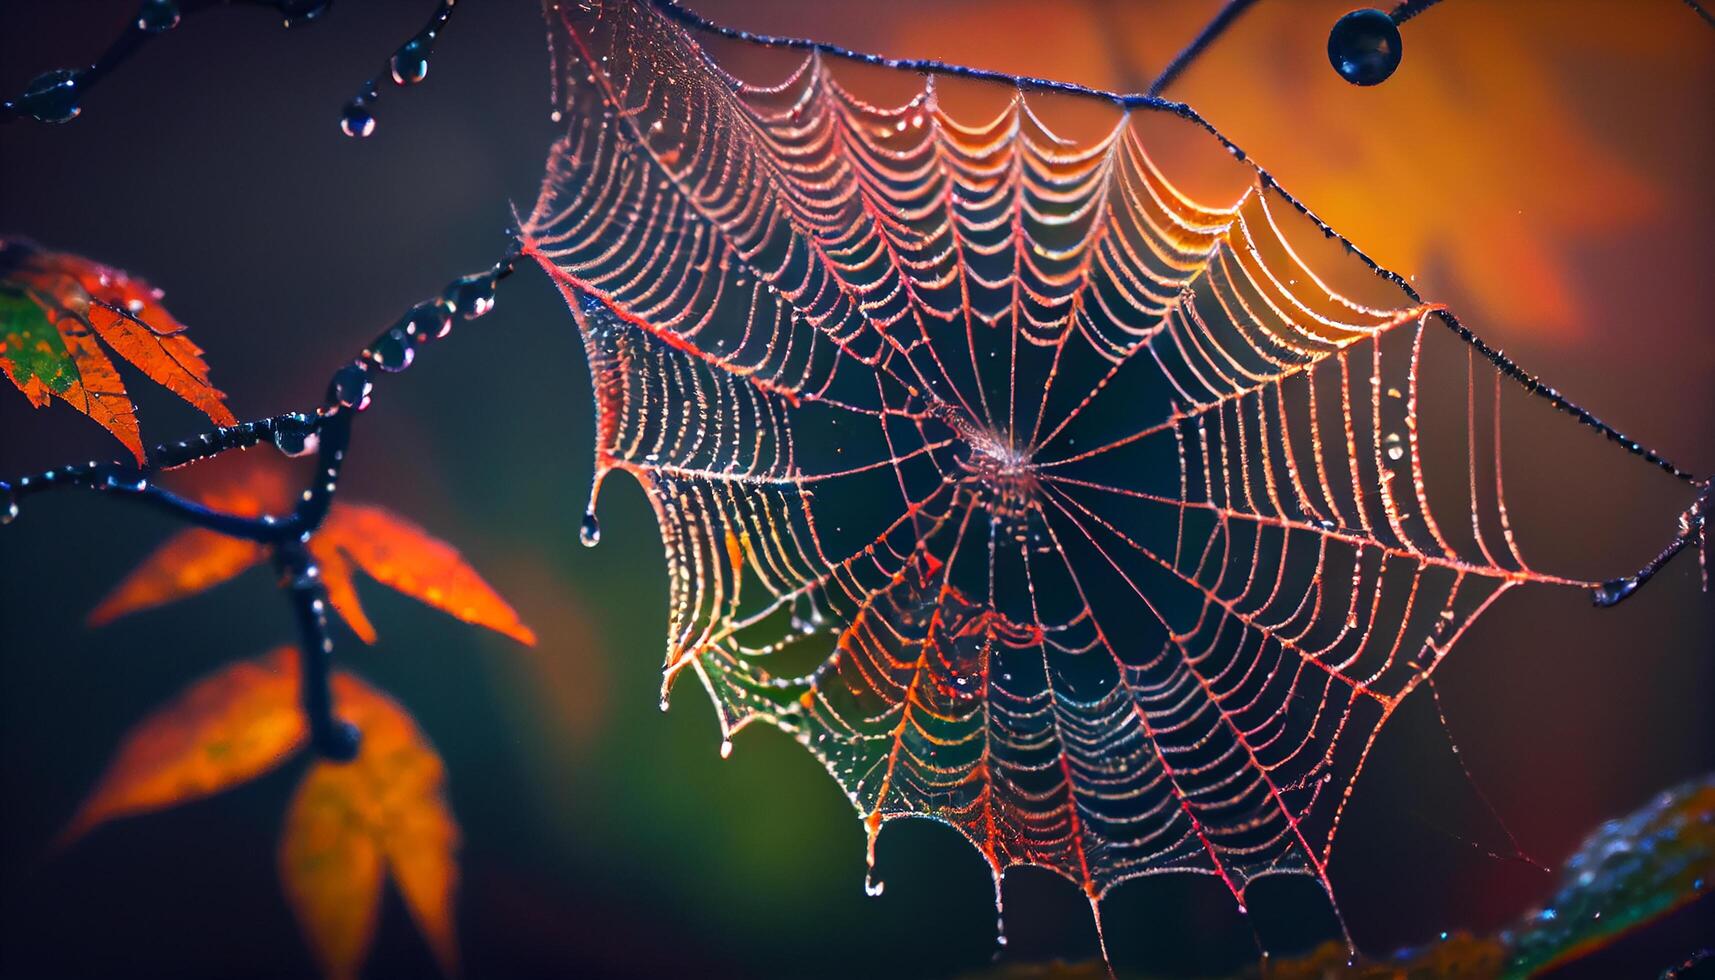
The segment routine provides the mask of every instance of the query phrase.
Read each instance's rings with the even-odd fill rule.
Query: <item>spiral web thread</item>
[[[688,669],[711,693],[725,738],[759,718],[796,735],[847,791],[870,837],[894,817],[933,817],[968,837],[1000,880],[1016,864],[1045,866],[1079,885],[1094,908],[1117,882],[1173,870],[1218,875],[1242,903],[1247,883],[1271,873],[1307,874],[1322,882],[1341,813],[1379,728],[1493,600],[1524,581],[1590,586],[1531,570],[1509,529],[1500,480],[1499,374],[1466,352],[1463,426],[1432,512],[1417,402],[1426,328],[1441,314],[1391,277],[1397,305],[1369,306],[1332,292],[1283,238],[1281,222],[1317,223],[1262,174],[1229,206],[1194,203],[1157,170],[1138,131],[1142,117],[1193,116],[1174,104],[1114,100],[1107,134],[1081,142],[1056,136],[1035,110],[1036,91],[1016,82],[990,118],[958,119],[941,106],[950,71],[898,69],[917,89],[901,106],[868,105],[840,82],[841,55],[805,45],[784,77],[753,85],[722,65],[720,39],[676,9],[641,2],[547,3],[559,104],[567,125],[523,237],[567,297],[585,341],[597,404],[597,486],[614,469],[633,474],[653,503],[666,547],[671,604],[663,694]]]

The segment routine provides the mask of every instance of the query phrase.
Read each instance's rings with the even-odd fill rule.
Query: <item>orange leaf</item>
[[[208,364],[201,357],[203,352],[182,332],[184,328],[157,303],[160,293],[139,281],[128,280],[124,273],[108,269],[109,287],[93,292],[99,304],[90,306],[88,320],[100,338],[121,356],[141,369],[149,378],[169,389],[220,425],[235,425],[238,421],[224,403],[224,394],[210,385]]]
[[[351,563],[338,549],[334,541],[324,533],[312,537],[309,549],[319,567],[330,605],[364,643],[374,644],[378,633],[363,609],[352,578]]]
[[[89,328],[72,316],[50,312],[48,318],[58,331],[75,366],[78,377],[64,391],[56,392],[63,400],[104,427],[132,452],[140,466],[146,461],[137,416],[122,381],[112,362],[97,342]]]
[[[379,893],[381,861],[390,869],[406,905],[446,973],[457,973],[457,953],[453,924],[459,832],[444,797],[444,765],[408,714],[390,699],[352,675],[340,673],[333,680],[337,713],[363,730],[359,757],[348,764],[319,762],[306,775],[289,813],[279,856],[285,891],[325,972],[334,977],[355,976],[373,936]]]
[[[110,592],[88,616],[89,626],[100,626],[133,612],[161,605],[190,596],[234,577],[262,559],[266,551],[262,545],[199,528],[179,532],[148,557]]]
[[[60,837],[59,844],[67,844],[110,819],[155,811],[199,799],[259,776],[279,764],[303,743],[306,732],[299,706],[297,653],[288,646],[257,660],[236,663],[200,680],[140,722],[127,735],[105,773]]]
[[[381,849],[375,837],[366,831],[363,818],[354,812],[347,781],[333,777],[343,770],[324,762],[314,767],[302,782],[288,809],[278,861],[284,890],[322,972],[330,978],[355,978],[373,940],[380,902],[382,879]]]
[[[211,385],[201,350],[184,335],[184,327],[160,305],[161,292],[123,272],[72,254],[46,251],[20,239],[0,239],[0,369],[39,408],[54,394],[105,427],[130,449],[140,465],[146,460],[130,396],[97,338],[152,379],[178,395],[220,425],[237,424],[221,393]]]
[[[321,529],[311,539],[308,548],[320,567],[331,606],[366,644],[376,642],[376,631],[363,609],[353,579],[352,562],[380,582],[468,622],[487,627],[526,644],[535,644],[536,636],[511,607],[454,549],[414,524],[377,507],[335,501]],[[91,626],[105,623],[123,615],[185,597],[233,577],[267,555],[267,548],[194,528],[170,539],[118,585],[90,616]],[[285,510],[292,495],[280,468],[250,466],[234,479],[195,494],[207,506],[244,517]]]
[[[442,610],[466,622],[487,627],[526,644],[535,644],[536,634],[519,620],[513,608],[469,566],[455,548],[429,535],[421,527],[378,507],[336,502],[321,533],[325,540],[351,557],[368,574],[384,584]]]

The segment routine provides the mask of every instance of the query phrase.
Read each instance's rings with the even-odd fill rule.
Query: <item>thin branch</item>
[[[17,97],[0,103],[0,122],[8,122],[27,116],[46,122],[66,122],[81,111],[81,100],[99,81],[128,60],[155,37],[176,27],[183,18],[217,7],[237,4],[275,8],[288,26],[313,21],[326,9],[331,0],[143,0],[137,14],[133,15],[122,32],[93,63],[83,68],[53,70],[37,76],[26,91]]]
[[[1398,4],[1393,10],[1389,12],[1389,16],[1396,25],[1401,25],[1439,3],[1441,0],[1407,0]]]
[[[418,347],[448,335],[455,318],[475,319],[492,309],[496,284],[511,274],[521,245],[513,234],[506,254],[488,271],[449,282],[438,298],[416,306],[331,377],[324,403],[312,413],[293,412],[212,430],[182,441],[156,446],[143,468],[127,462],[72,464],[0,483],[0,524],[17,518],[21,498],[56,489],[75,488],[113,494],[140,501],[195,526],[271,546],[276,567],[298,624],[303,706],[314,749],[325,758],[343,761],[355,757],[360,736],[355,727],[333,717],[328,675],[333,646],[326,622],[327,593],[318,567],[306,546],[326,518],[336,495],[356,416],[370,406],[376,372],[398,373],[413,364]],[[294,457],[316,452],[316,470],[290,515],[249,516],[217,510],[157,485],[155,475],[265,442]]]
[[[1709,581],[1709,568],[1711,545],[1711,525],[1708,519],[1710,510],[1715,509],[1715,480],[1706,481],[1698,498],[1679,519],[1679,533],[1664,549],[1632,575],[1609,580],[1592,591],[1592,600],[1595,605],[1606,608],[1616,605],[1633,594],[1689,545],[1695,545],[1699,550],[1703,587],[1707,592]]]
[[[1146,94],[1156,98],[1168,86],[1210,45],[1228,29],[1236,19],[1253,5],[1257,0],[1229,0],[1226,4],[1192,41],[1171,61],[1149,87]]]
[[[84,67],[49,70],[35,77],[21,95],[0,103],[0,124],[26,117],[57,124],[69,121],[81,113],[81,102],[92,88],[158,36],[176,28],[184,18],[218,7],[238,4],[275,9],[287,28],[317,20],[331,7],[331,0],[141,0],[141,5],[118,36],[94,62]],[[456,0],[440,0],[428,22],[390,56],[381,73],[368,80],[341,114],[341,127],[349,136],[366,136],[374,130],[374,120],[368,109],[380,96],[381,79],[390,76],[395,84],[403,86],[419,82],[427,75],[430,56],[454,9]]]
[[[299,634],[301,702],[310,732],[311,745],[319,755],[333,761],[349,761],[356,757],[361,744],[361,734],[356,726],[334,716],[330,680],[333,645],[326,617],[327,591],[318,565],[301,542],[287,542],[276,547],[273,560],[280,575],[280,583],[292,607]]]

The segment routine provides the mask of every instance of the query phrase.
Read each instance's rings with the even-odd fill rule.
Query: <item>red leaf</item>
[[[145,457],[134,408],[114,365],[97,339],[221,426],[238,422],[224,403],[224,394],[211,385],[202,352],[184,333],[185,328],[160,305],[161,292],[123,272],[68,253],[49,252],[21,240],[0,238],[0,290],[8,299],[5,337],[0,339],[0,367],[33,404],[42,408],[54,394],[108,429],[128,447],[141,465]]]

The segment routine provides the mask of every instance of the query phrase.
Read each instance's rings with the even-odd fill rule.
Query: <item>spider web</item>
[[[946,822],[976,845],[999,882],[1013,865],[1041,865],[1076,883],[1095,909],[1109,888],[1138,875],[1176,871],[1218,875],[1238,898],[1263,874],[1307,874],[1322,882],[1343,807],[1380,727],[1494,599],[1524,581],[1591,586],[1531,570],[1509,529],[1500,478],[1499,373],[1461,346],[1454,449],[1430,451],[1418,429],[1425,338],[1441,311],[1371,264],[1384,303],[1340,295],[1289,244],[1288,227],[1333,235],[1225,141],[1250,178],[1235,201],[1200,204],[1174,187],[1147,150],[1145,129],[1165,123],[1221,140],[1185,107],[919,64],[907,65],[717,30],[670,4],[614,1],[546,4],[565,136],[553,148],[540,198],[523,228],[526,248],[560,284],[583,334],[597,405],[596,478],[585,528],[594,540],[595,489],[615,469],[635,476],[653,504],[666,547],[671,604],[663,695],[688,670],[709,690],[725,737],[760,719],[796,735],[840,782],[874,841],[885,821],[914,815]],[[1107,113],[1091,136],[1057,136],[1038,106],[1054,99]],[[877,105],[843,82],[845,71],[883,73],[906,97]],[[957,115],[943,94],[959,84],[999,90],[992,113]],[[744,81],[732,63],[762,48],[787,60],[763,82]]]

